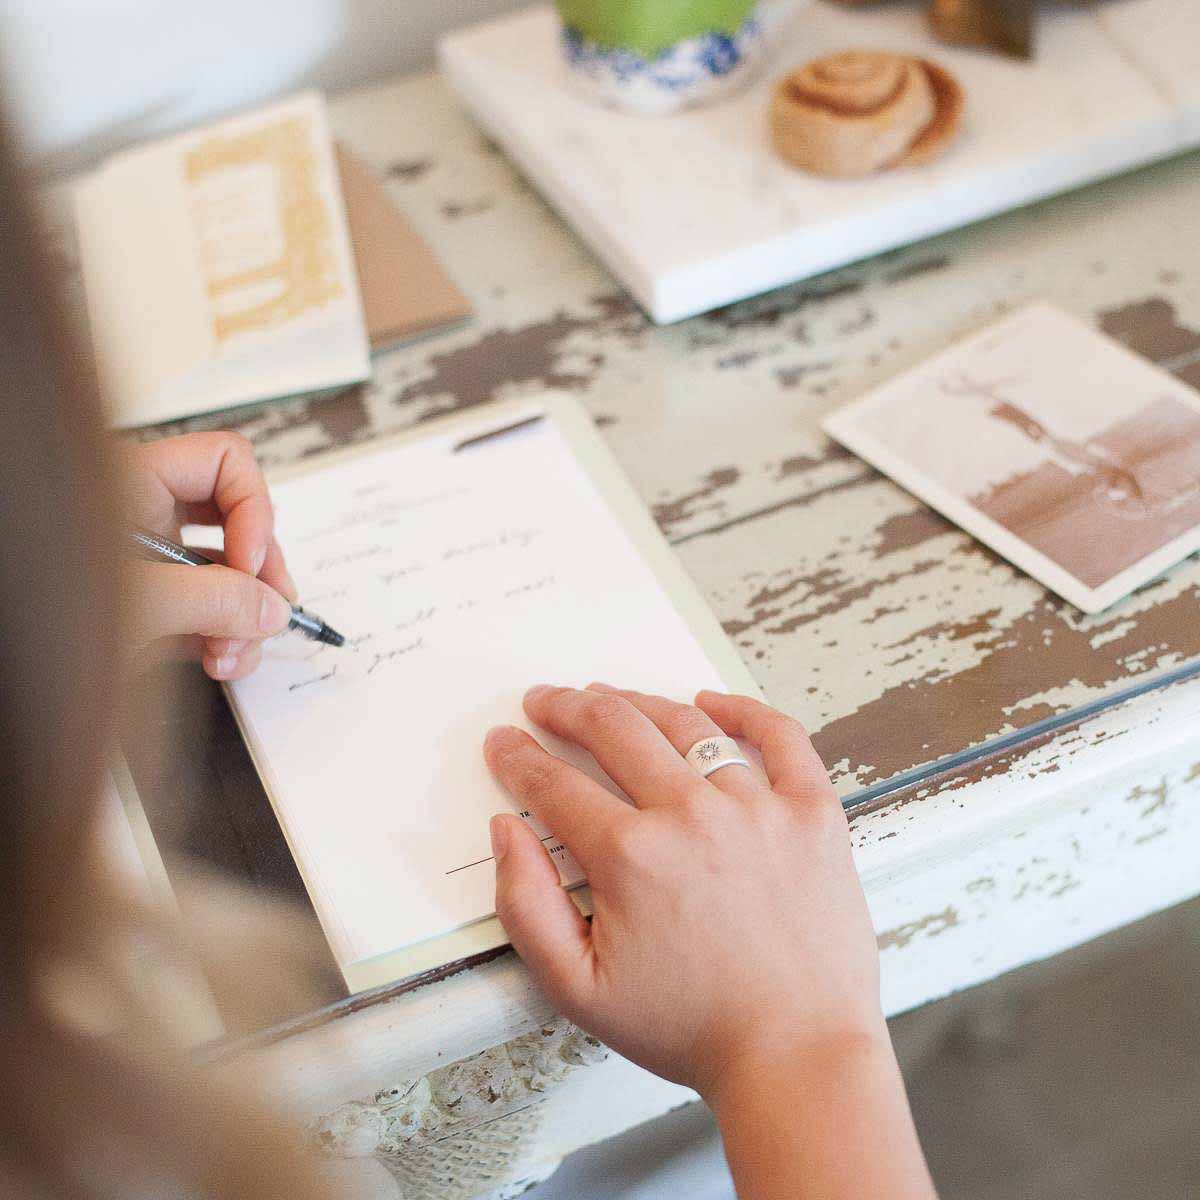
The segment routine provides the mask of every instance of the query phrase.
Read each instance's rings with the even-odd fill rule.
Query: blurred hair
[[[324,1193],[296,1141],[260,1106],[251,1080],[236,1088],[190,1062],[171,1024],[182,1008],[167,985],[185,946],[204,942],[167,929],[164,916],[134,906],[98,868],[94,833],[101,775],[117,688],[115,654],[120,638],[116,489],[90,361],[63,320],[9,133],[0,130],[0,594],[0,959],[0,1196],[127,1197],[152,1194],[303,1199]],[[212,903],[235,906],[242,924],[280,945],[292,940],[287,918],[209,885]],[[218,968],[214,990],[229,1000],[246,981],[209,937]],[[134,967],[149,946],[159,954],[151,988]]]

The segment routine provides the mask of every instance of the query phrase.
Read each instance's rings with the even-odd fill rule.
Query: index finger
[[[529,734],[515,727],[503,726],[491,730],[484,741],[484,754],[489,768],[506,791],[562,841],[588,875],[600,860],[616,826],[636,818],[634,810],[575,767],[549,753]]]
[[[700,779],[654,723],[622,695],[545,685],[529,689],[524,701],[527,714],[536,724],[588,751],[598,764],[640,809],[668,803],[694,792]]]

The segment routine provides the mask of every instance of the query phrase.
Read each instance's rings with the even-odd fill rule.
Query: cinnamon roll
[[[774,88],[770,109],[771,134],[777,151],[787,162],[819,175],[853,177],[905,163],[925,162],[936,156],[956,133],[961,120],[963,94],[956,80],[944,69],[923,60],[885,52],[849,51],[818,59],[785,76]]]

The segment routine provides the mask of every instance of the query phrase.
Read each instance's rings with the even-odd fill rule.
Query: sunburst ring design
[[[721,736],[705,738],[695,743],[685,755],[686,761],[705,778],[727,765],[750,765],[734,738]]]

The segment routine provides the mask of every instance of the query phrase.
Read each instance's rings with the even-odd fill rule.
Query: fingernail
[[[214,672],[217,676],[224,677],[232,673],[236,666],[238,659],[234,656],[226,656],[215,659],[214,666]]]
[[[256,578],[259,574],[265,561],[267,551],[266,547],[262,547],[253,554],[251,561],[251,572]]]
[[[289,573],[285,573],[284,587],[281,589],[287,598],[295,602],[298,597],[298,588],[293,578]]]
[[[260,630],[265,634],[272,634],[280,632],[286,628],[291,618],[291,606],[283,596],[274,590],[267,590],[261,600],[259,624]]]
[[[506,820],[501,815],[494,815],[489,822],[489,831],[493,856],[498,864],[508,851],[509,843],[509,833]]]
[[[599,681],[595,681],[588,685],[588,690],[604,692],[616,692],[619,690],[611,685]]]
[[[539,684],[528,689],[524,698],[527,701],[533,700],[538,696],[550,690],[549,685]]]

